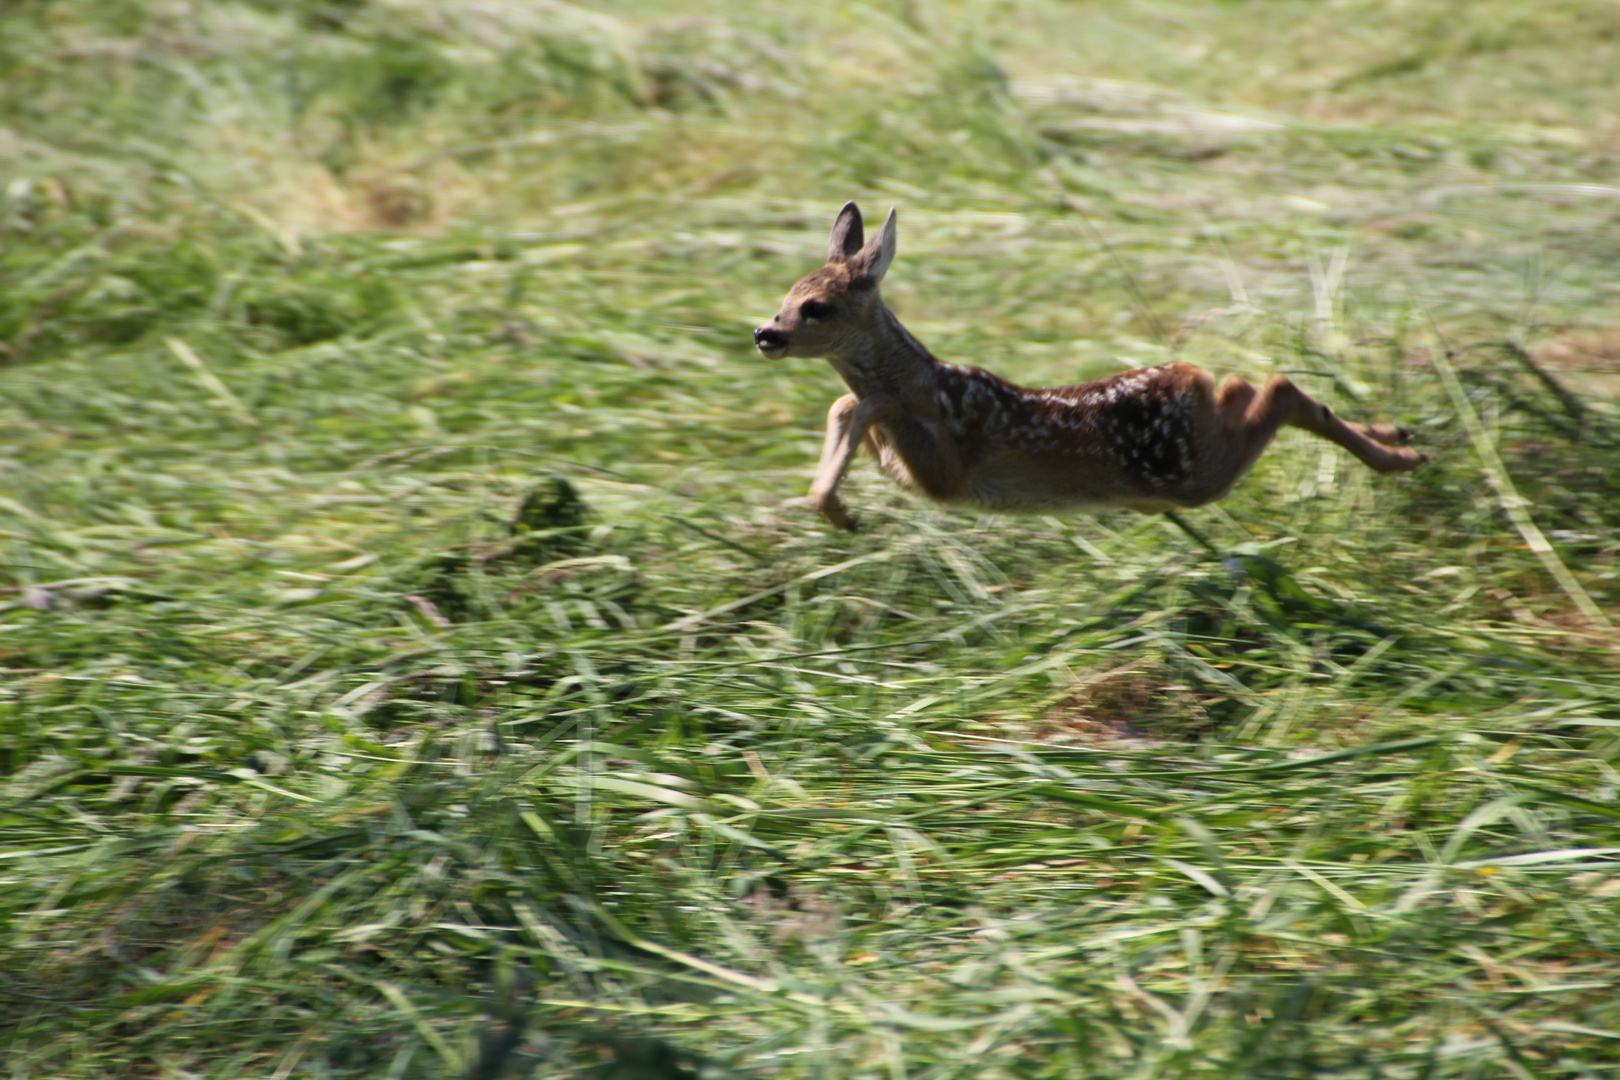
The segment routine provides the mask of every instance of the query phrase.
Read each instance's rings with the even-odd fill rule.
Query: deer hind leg
[[[1327,406],[1315,400],[1282,375],[1274,373],[1259,390],[1232,375],[1221,386],[1215,405],[1227,431],[1250,445],[1245,466],[1251,464],[1282,425],[1299,427],[1340,445],[1376,471],[1386,473],[1413,470],[1428,460],[1424,455],[1401,445],[1410,440],[1410,433],[1393,425],[1352,423],[1341,420]]]

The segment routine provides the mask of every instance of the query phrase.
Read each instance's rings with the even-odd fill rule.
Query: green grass
[[[1620,1074],[1620,771],[1620,516],[1617,301],[1620,17],[1609,4],[1232,2],[803,4],[769,15],[750,5],[442,3],[151,3],[29,0],[0,12],[0,1057],[12,1077],[1171,1077],[1598,1078]],[[889,302],[938,354],[1041,385],[1179,357],[1253,377],[1284,369],[1345,415],[1407,424],[1434,460],[1412,477],[1375,477],[1330,445],[1289,432],[1221,506],[1165,518],[977,519],[918,503],[862,466],[847,487],[866,531],[838,535],[800,506],[837,378],[819,361],[763,362],[748,335],[818,257],[839,204],[902,215]]]

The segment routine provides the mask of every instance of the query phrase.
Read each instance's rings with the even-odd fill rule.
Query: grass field
[[[1592,1078],[1620,1076],[1620,407],[1620,9],[1607,2],[983,0],[767,5],[413,0],[14,0],[0,8],[0,1055],[6,1077],[1149,1078]],[[800,505],[838,380],[821,361],[763,361],[748,336],[819,256],[846,199],[902,221],[887,300],[931,349],[1031,385],[1069,382],[1178,357],[1257,379],[1280,369],[1346,416],[1408,425],[1433,461],[1410,477],[1377,477],[1325,442],[1287,432],[1225,503],[1184,516],[1014,519],[941,512],[858,467],[845,491],[865,531],[837,534]]]

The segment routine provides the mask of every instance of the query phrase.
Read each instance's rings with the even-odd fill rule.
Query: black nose
[[[758,328],[754,332],[754,341],[757,347],[786,345],[786,336],[781,332],[767,326]]]

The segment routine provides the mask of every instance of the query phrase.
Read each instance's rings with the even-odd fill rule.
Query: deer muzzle
[[[754,332],[754,341],[756,346],[762,354],[769,358],[777,358],[785,354],[788,346],[788,336],[784,333],[767,325],[757,328]]]

